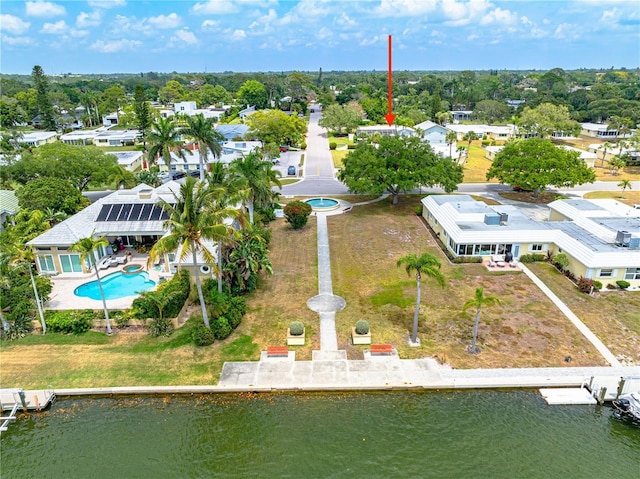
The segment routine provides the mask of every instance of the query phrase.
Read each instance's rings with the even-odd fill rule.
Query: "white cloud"
[[[214,31],[218,30],[220,26],[220,22],[219,21],[209,20],[205,20],[202,24],[201,26],[202,30],[207,31]]]
[[[100,25],[102,18],[100,11],[94,11],[89,13],[81,12],[76,18],[76,26],[80,28],[85,28]]]
[[[176,31],[170,41],[170,46],[176,46],[181,44],[194,45],[198,43],[198,40],[193,32],[190,31],[186,28]]]
[[[96,8],[100,8],[107,9],[119,7],[126,5],[126,0],[89,0],[88,3],[90,7]]]
[[[181,24],[181,20],[176,13],[172,13],[168,15],[161,15],[154,17],[149,17],[148,22],[153,26],[160,29],[164,29],[177,28]]]
[[[620,13],[617,8],[613,8],[612,10],[606,10],[604,11],[600,20],[601,23],[612,24],[614,25],[617,24],[620,17]]]
[[[269,33],[273,31],[273,25],[275,25],[278,20],[278,15],[274,9],[269,9],[268,13],[259,17],[248,26],[250,30],[253,35]]]
[[[382,44],[384,42],[388,40],[388,36],[384,35],[375,35],[375,36],[361,40],[359,44],[361,46],[369,46],[378,44]]]
[[[516,24],[518,20],[517,14],[514,13],[508,10],[503,10],[500,8],[496,8],[496,9],[483,16],[480,22],[481,25],[500,24],[505,25]]]
[[[23,21],[21,18],[8,14],[0,14],[0,31],[4,31],[9,32],[13,34],[21,34],[28,30],[30,26],[30,22]]]
[[[92,49],[98,51],[102,53],[112,53],[129,50],[132,50],[140,46],[142,42],[135,40],[120,39],[122,40],[118,40],[106,42],[102,40],[99,40],[93,43],[90,47]]]
[[[78,38],[80,38],[88,36],[90,34],[89,30],[81,30],[71,29],[70,32],[71,37]]]
[[[438,6],[437,0],[381,0],[380,5],[376,7],[372,12],[376,15],[386,17],[399,17],[421,15],[428,13],[434,12]]]
[[[64,21],[60,19],[60,21],[53,23],[45,23],[40,31],[40,32],[46,34],[62,34],[67,32],[68,27]]]
[[[30,37],[13,37],[2,35],[1,39],[2,45],[13,46],[25,46],[34,45],[35,41]]]
[[[201,3],[197,3],[193,6],[192,11],[197,14],[208,14],[212,15],[219,14],[226,14],[235,13],[239,11],[239,3],[232,0],[208,0],[207,2]]]
[[[480,37],[479,35],[475,34],[471,34],[467,36],[467,40],[469,41],[473,41],[479,39]]]
[[[41,1],[26,1],[26,13],[28,16],[41,17],[48,17],[61,16],[66,14],[66,11],[64,7],[51,2]]]
[[[579,26],[567,23],[560,23],[556,28],[554,32],[553,37],[557,39],[564,39],[569,38],[574,39],[579,37],[578,32]]]
[[[336,19],[336,23],[339,25],[344,26],[355,26],[356,22],[349,17],[345,12],[341,12],[341,15]]]
[[[316,34],[316,35],[318,39],[322,40],[333,37],[333,32],[326,27],[323,26]]]
[[[520,21],[522,24],[530,26],[535,24],[528,18],[529,17],[523,16],[520,19]]]
[[[241,29],[237,29],[232,33],[231,38],[231,40],[238,41],[246,38],[246,36],[247,36],[245,31]]]

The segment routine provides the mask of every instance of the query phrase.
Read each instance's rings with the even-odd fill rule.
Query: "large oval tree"
[[[429,145],[416,138],[381,136],[376,144],[367,142],[361,143],[343,159],[344,167],[338,174],[338,179],[344,182],[352,192],[359,194],[378,194],[388,193],[392,195],[394,205],[398,203],[398,198],[401,193],[408,192],[422,186],[429,187],[439,185],[447,192],[454,191],[463,179],[463,171],[461,166],[455,164],[451,158],[444,158],[435,154]]]
[[[501,183],[533,191],[535,196],[549,185],[561,188],[569,188],[586,183],[591,183],[595,181],[595,173],[579,156],[578,152],[555,146],[550,140],[535,138],[509,141],[498,154],[487,172],[487,181],[495,177]]]

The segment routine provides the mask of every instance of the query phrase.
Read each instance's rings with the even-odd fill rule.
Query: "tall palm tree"
[[[17,245],[9,245],[9,253],[10,263],[19,267],[24,267],[28,270],[37,306],[42,328],[42,333],[46,335],[46,325],[40,296],[37,287],[33,273],[33,264],[36,258],[34,250],[31,246]]]
[[[147,140],[149,147],[148,156],[150,165],[155,164],[158,157],[162,157],[166,166],[170,171],[171,157],[171,152],[186,162],[184,143],[181,140],[180,130],[173,117],[165,118],[160,117],[152,124],[147,136]]]
[[[100,277],[99,270],[95,256],[95,252],[101,248],[104,248],[108,246],[108,241],[104,236],[97,239],[90,237],[86,237],[81,239],[70,247],[70,250],[76,252],[80,253],[80,260],[88,263],[90,268],[94,267],[102,301],[106,324],[107,334],[112,334],[112,330],[108,310]]]
[[[175,251],[179,248],[179,261],[185,260],[191,254],[194,273],[205,326],[210,327],[200,279],[198,264],[198,252],[207,264],[215,264],[214,256],[207,246],[205,240],[218,241],[224,241],[234,233],[233,227],[224,223],[228,218],[232,218],[236,214],[234,210],[227,208],[214,209],[213,198],[215,191],[207,186],[204,182],[198,182],[194,177],[187,177],[185,183],[181,185],[179,195],[173,193],[175,205],[161,199],[158,204],[169,216],[163,225],[169,232],[155,244],[150,251],[148,263],[152,264],[163,254]]]
[[[440,271],[441,264],[434,255],[428,253],[424,253],[418,257],[416,254],[410,254],[400,258],[397,262],[397,267],[404,265],[406,271],[409,276],[415,272],[417,287],[416,304],[415,308],[412,333],[411,336],[411,342],[416,344],[417,340],[418,321],[421,293],[421,285],[422,275],[432,278],[443,288],[445,284],[445,278]]]
[[[214,118],[206,118],[201,114],[198,115],[185,117],[186,125],[180,129],[180,133],[185,136],[193,138],[195,142],[199,155],[200,173],[200,181],[204,181],[205,177],[205,165],[202,157],[208,157],[207,152],[210,150],[214,158],[218,158],[222,151],[220,143],[225,138],[214,129]]]
[[[448,130],[445,137],[446,141],[446,142],[450,147],[450,158],[452,158],[452,147],[453,143],[455,143],[457,139],[457,135],[455,131]]]
[[[478,329],[481,311],[482,306],[490,306],[496,304],[503,304],[499,298],[492,296],[485,296],[482,288],[476,288],[474,298],[466,301],[463,307],[463,312],[470,308],[476,308],[475,322],[474,323],[472,345],[468,348],[468,352],[472,354],[476,354],[480,352],[480,348],[476,345]]]
[[[606,158],[607,152],[610,149],[614,148],[615,145],[613,143],[609,142],[605,142],[602,146],[603,148],[603,155],[601,161],[601,167],[603,166]]]
[[[229,167],[232,176],[240,179],[246,192],[244,199],[249,215],[249,221],[252,225],[254,221],[254,207],[267,207],[271,202],[274,196],[274,192],[271,186],[283,187],[279,179],[281,175],[279,171],[273,168],[273,164],[269,161],[264,159],[256,150],[246,156],[232,161]]]
[[[630,180],[626,179],[624,179],[619,182],[617,186],[621,188],[622,190],[622,194],[621,198],[624,198],[624,193],[626,189],[632,189],[632,185]]]

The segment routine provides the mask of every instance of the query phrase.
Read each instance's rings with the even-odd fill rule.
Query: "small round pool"
[[[156,283],[150,279],[147,272],[142,272],[130,274],[124,274],[121,272],[116,272],[100,278],[104,294],[106,300],[118,299],[129,296],[136,296],[155,287]],[[81,285],[74,290],[74,294],[79,297],[86,297],[96,300],[102,300],[97,280],[95,280]]]
[[[143,266],[139,264],[129,264],[131,265],[124,266],[122,270],[122,272],[126,275],[130,275],[139,273],[143,271]]]
[[[311,206],[314,211],[328,211],[336,209],[340,206],[340,202],[337,200],[329,198],[324,198],[321,197],[317,198],[311,198],[304,201]]]

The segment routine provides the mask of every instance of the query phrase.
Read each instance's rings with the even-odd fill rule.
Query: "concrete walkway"
[[[621,364],[614,355],[588,328],[569,308],[565,303],[560,300],[540,279],[527,268],[524,264],[520,263],[520,268],[541,290],[592,344],[609,363],[612,367],[620,367]]]

